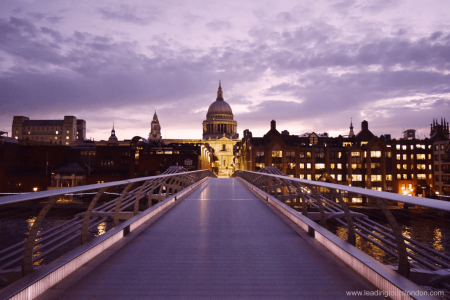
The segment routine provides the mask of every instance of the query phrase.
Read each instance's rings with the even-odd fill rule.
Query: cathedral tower
[[[159,121],[157,116],[156,111],[155,111],[152,122],[151,123],[151,130],[148,137],[149,141],[157,141],[161,140],[161,129]]]

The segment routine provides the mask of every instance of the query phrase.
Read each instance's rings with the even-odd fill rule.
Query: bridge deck
[[[317,248],[296,232],[265,203],[257,198],[236,179],[211,179],[207,185],[194,192],[140,234],[60,295],[59,299],[81,299],[184,298],[251,298],[312,299],[346,298],[346,291],[373,289],[370,285],[360,279],[346,268],[334,262],[327,253],[319,252]]]

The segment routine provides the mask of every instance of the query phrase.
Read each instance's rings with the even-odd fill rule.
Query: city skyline
[[[303,1],[300,6],[296,1],[284,1],[274,4],[268,1],[213,3],[209,1],[149,3],[142,1],[98,1],[94,4],[84,0],[76,6],[66,1],[3,1],[0,19],[0,131],[8,131],[10,135],[13,115],[23,115],[35,119],[57,119],[71,114],[87,122],[87,138],[107,140],[114,122],[118,139],[129,139],[136,135],[147,137],[155,109],[161,123],[163,138],[201,138],[201,123],[205,118],[208,107],[215,99],[218,81],[222,80],[224,99],[231,105],[240,137],[244,129],[250,129],[258,137],[268,131],[270,120],[275,119],[280,130],[286,129],[292,134],[329,132],[331,136],[347,134],[351,117],[357,133],[363,120],[367,120],[374,135],[391,134],[394,139],[400,137],[402,129],[414,128],[421,137],[428,137],[433,118],[445,118],[449,115],[450,87],[450,4],[445,1],[422,2],[418,1]]]

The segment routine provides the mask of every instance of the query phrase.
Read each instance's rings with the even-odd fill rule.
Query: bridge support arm
[[[398,255],[398,273],[405,277],[405,278],[409,278],[410,270],[410,266],[408,260],[408,256],[404,239],[400,227],[396,221],[390,210],[388,208],[384,201],[380,198],[372,198],[374,201],[376,203],[387,219],[394,234],[395,239],[397,247]]]
[[[89,238],[88,230],[89,228],[89,224],[92,212],[97,202],[101,196],[106,190],[106,188],[101,188],[97,193],[95,197],[92,200],[87,210],[83,220],[81,234],[81,244],[84,244],[88,242]]]

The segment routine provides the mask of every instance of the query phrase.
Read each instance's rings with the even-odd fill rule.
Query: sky
[[[216,98],[218,83],[221,79],[225,101],[232,107],[240,136],[245,129],[250,129],[254,136],[263,136],[270,128],[270,120],[276,120],[278,131],[287,130],[292,134],[328,132],[332,136],[348,134],[351,119],[357,134],[363,120],[367,120],[371,131],[376,135],[391,134],[394,139],[400,137],[403,129],[416,129],[419,138],[428,137],[433,118],[450,120],[450,1],[446,0],[312,0],[245,1],[183,0],[150,1],[146,0],[109,1],[21,0],[0,0],[0,131],[11,131],[13,115],[27,116],[31,119],[58,119],[70,114],[87,122],[87,138],[108,140],[113,123],[119,140],[148,136],[153,115],[156,109],[164,138],[201,138],[203,121],[209,106]]]

